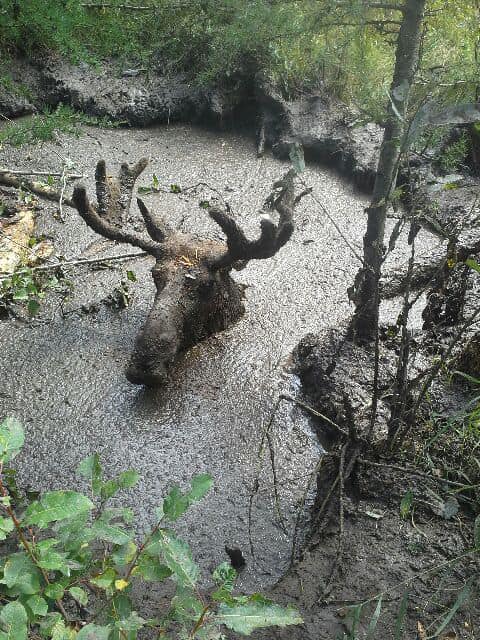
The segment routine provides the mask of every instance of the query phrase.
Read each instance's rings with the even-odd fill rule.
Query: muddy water
[[[246,285],[246,313],[239,323],[191,350],[173,370],[168,387],[149,392],[128,383],[123,373],[136,334],[143,321],[153,295],[150,258],[131,260],[108,270],[78,269],[67,272],[75,288],[60,310],[58,296],[50,296],[40,315],[32,322],[7,321],[0,324],[1,373],[0,414],[16,414],[27,427],[27,446],[18,461],[21,484],[39,488],[81,487],[74,468],[87,455],[99,451],[109,474],[133,467],[141,473],[141,483],[127,495],[127,501],[137,509],[141,529],[151,524],[156,506],[169,485],[175,482],[185,485],[194,473],[210,472],[216,487],[179,525],[180,532],[189,539],[205,571],[225,559],[224,544],[241,547],[248,562],[241,581],[247,589],[264,587],[275,581],[288,565],[294,517],[309,474],[321,452],[301,411],[283,402],[273,421],[273,439],[282,525],[276,510],[269,456],[259,459],[260,439],[280,390],[295,390],[296,380],[288,372],[289,355],[299,339],[308,332],[318,332],[340,324],[351,311],[345,294],[358,265],[314,200],[306,197],[296,211],[297,227],[292,241],[271,260],[254,262],[235,276]],[[251,140],[235,134],[211,132],[184,126],[157,129],[105,131],[91,128],[81,139],[63,137],[58,143],[16,151],[3,149],[0,153],[1,164],[15,168],[59,169],[61,156],[70,158],[92,190],[94,162],[102,156],[112,168],[145,155],[153,158],[140,184],[149,184],[153,171],[164,186],[175,182],[183,187],[205,181],[217,187],[250,233],[258,228],[258,211],[273,182],[285,171],[285,164],[272,158],[256,159]],[[311,166],[304,177],[354,244],[361,247],[365,200],[327,169]],[[89,231],[73,210],[67,209],[64,224],[54,218],[56,206],[49,206],[39,217],[38,230],[54,239],[57,254],[67,257],[96,257],[126,251]],[[221,237],[197,202],[211,195],[205,186],[188,195],[149,195],[145,200],[175,227]],[[130,283],[131,302],[129,308],[119,311],[101,303],[124,278],[128,268],[136,273],[137,283]],[[253,484],[260,467],[260,490],[253,501],[251,535],[256,557],[250,556],[248,507]],[[100,302],[98,311],[83,313],[80,306]],[[407,259],[401,249],[398,260]]]

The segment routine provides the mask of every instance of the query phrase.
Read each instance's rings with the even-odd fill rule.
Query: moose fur
[[[242,268],[249,260],[270,258],[289,240],[293,232],[293,210],[300,197],[295,198],[293,169],[276,183],[267,204],[279,213],[278,225],[268,216],[262,216],[260,237],[256,240],[248,240],[228,211],[213,206],[208,209],[209,216],[220,226],[226,237],[226,242],[195,238],[189,234],[171,230],[163,220],[149,211],[141,199],[136,200],[149,237],[125,229],[126,217],[129,210],[135,181],[149,162],[144,158],[131,167],[123,163],[117,178],[107,177],[105,161],[98,162],[95,173],[97,201],[96,208],[88,200],[85,187],[79,184],[74,190],[73,201],[80,215],[95,232],[109,239],[137,246],[154,257],[156,261],[152,274],[157,290],[152,308],[142,329],[136,339],[133,353],[126,371],[127,379],[136,385],[157,386],[166,382],[170,365],[174,362],[178,354],[212,334],[223,330],[238,320],[244,312],[243,297],[244,287],[231,278],[231,268]]]

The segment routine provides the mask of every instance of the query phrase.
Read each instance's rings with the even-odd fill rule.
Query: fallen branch
[[[64,173],[54,172],[29,170],[17,170],[2,168],[0,168],[0,175],[8,174],[18,176],[35,176],[58,177],[62,177]],[[64,177],[68,180],[72,180],[81,179],[85,177],[83,174],[69,174]]]
[[[80,266],[92,264],[98,264],[129,259],[146,257],[148,254],[144,252],[138,252],[134,253],[128,253],[115,256],[109,256],[97,258],[85,259],[80,259],[72,261],[58,262],[58,263],[33,267],[30,270],[34,272],[51,271],[59,268]],[[9,274],[4,276],[0,276],[0,281],[11,276]]]
[[[347,438],[349,437],[349,435],[346,430],[345,430],[330,419],[326,416],[305,403],[290,396],[283,393],[279,398],[291,402],[301,407],[311,414],[323,420],[328,424],[333,427],[343,436]]]
[[[49,200],[57,202],[63,201],[67,206],[74,207],[73,201],[68,198],[62,198],[60,193],[48,185],[44,184],[44,183],[22,179],[11,173],[0,173],[0,183],[12,187],[20,189],[24,189]]]

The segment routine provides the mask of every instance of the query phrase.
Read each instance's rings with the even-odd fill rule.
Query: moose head
[[[279,214],[278,225],[266,214],[260,221],[261,234],[257,240],[249,240],[226,209],[215,206],[209,207],[208,214],[219,225],[226,237],[226,242],[197,238],[192,235],[170,229],[162,219],[150,211],[141,199],[137,199],[138,208],[143,218],[148,237],[126,228],[126,221],[136,180],[149,161],[142,159],[132,167],[123,163],[117,178],[107,177],[105,161],[98,162],[95,173],[97,202],[96,208],[88,200],[85,187],[79,184],[74,190],[73,202],[84,221],[97,233],[109,239],[134,245],[153,256],[156,261],[152,273],[157,292],[145,324],[136,339],[133,353],[125,374],[130,382],[150,386],[157,386],[166,382],[169,367],[179,353],[207,337],[226,328],[239,319],[244,312],[243,299],[244,287],[234,281],[230,274],[233,268],[242,268],[249,260],[270,258],[289,240],[293,232],[293,210],[300,197],[295,198],[293,169],[276,183],[267,204]]]

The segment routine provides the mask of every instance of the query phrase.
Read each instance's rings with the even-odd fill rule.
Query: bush
[[[236,572],[229,563],[222,563],[213,573],[214,588],[208,592],[200,587],[200,570],[193,560],[189,546],[176,535],[171,525],[209,491],[213,480],[206,474],[193,477],[189,491],[183,492],[174,485],[156,511],[156,524],[141,542],[136,542],[132,526],[134,515],[130,509],[110,506],[109,501],[121,490],[132,488],[138,480],[138,473],[128,470],[109,480],[104,479],[98,455],[92,455],[81,463],[77,472],[91,483],[91,497],[69,490],[47,492],[23,505],[18,503],[18,493],[4,467],[21,449],[24,439],[23,429],[14,419],[6,419],[0,426],[0,502],[3,512],[0,522],[0,538],[9,549],[19,548],[1,558],[0,591],[3,605],[0,611],[0,639],[25,640],[29,637],[39,637],[55,640],[134,640],[140,630],[150,628],[163,638],[221,638],[220,628],[225,627],[245,636],[262,627],[300,624],[303,620],[294,609],[281,607],[259,595],[243,596],[234,594]],[[133,607],[131,594],[134,583],[161,583],[169,579],[175,583],[175,594],[158,619],[145,619]]]

